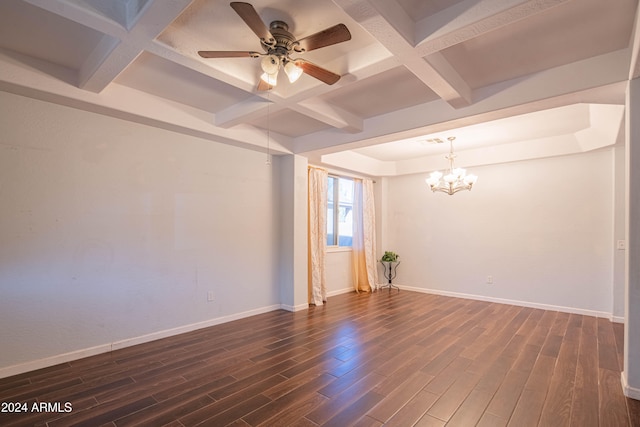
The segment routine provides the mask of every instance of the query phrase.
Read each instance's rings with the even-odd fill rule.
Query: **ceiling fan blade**
[[[295,50],[299,52],[304,51],[309,51],[350,40],[351,39],[351,35],[347,27],[343,24],[338,24],[334,26],[299,40],[298,39],[299,45],[294,47]]]
[[[231,2],[230,5],[235,11],[251,29],[259,38],[268,42],[269,41],[274,39],[268,28],[264,23],[252,5],[245,2]]]
[[[248,51],[198,51],[199,55],[204,58],[222,58],[243,57],[257,57],[260,55],[256,52]]]
[[[260,78],[258,83],[257,90],[260,91],[268,91],[274,88],[270,85],[268,83],[261,79]]]
[[[295,60],[295,64],[303,70],[303,72],[329,85],[336,83],[341,77],[341,76],[308,61],[301,59]]]

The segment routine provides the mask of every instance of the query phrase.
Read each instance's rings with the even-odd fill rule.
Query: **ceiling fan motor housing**
[[[351,35],[347,27],[343,24],[338,24],[298,40],[289,32],[289,26],[285,21],[275,20],[271,22],[268,29],[255,9],[250,3],[242,2],[231,2],[230,5],[239,16],[260,40],[261,46],[265,53],[250,51],[198,51],[198,55],[203,58],[239,58],[244,57],[257,58],[262,57],[261,65],[265,75],[275,82],[278,71],[282,66],[292,84],[303,72],[329,85],[336,83],[342,76],[301,58],[289,58],[293,52],[301,53],[329,46],[351,40]],[[268,90],[275,85],[261,76],[261,82],[267,83],[258,85],[258,91]]]
[[[282,21],[277,20],[270,23],[270,33],[275,37],[275,42],[261,41],[264,49],[270,55],[275,55],[279,57],[287,57],[294,48],[297,43],[295,37],[288,31],[289,25]]]

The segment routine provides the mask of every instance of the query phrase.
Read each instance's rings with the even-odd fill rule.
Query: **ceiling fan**
[[[329,85],[336,83],[341,76],[304,59],[290,57],[295,53],[301,54],[313,50],[350,40],[352,35],[344,24],[338,24],[324,30],[301,39],[296,39],[288,30],[288,24],[278,20],[271,22],[269,28],[265,25],[252,5],[244,2],[231,2],[230,5],[234,10],[260,39],[260,42],[265,53],[261,53],[253,51],[197,51],[202,58],[222,58],[245,57],[257,58],[262,57],[261,66],[264,72],[258,84],[258,91],[271,90],[277,83],[278,71],[283,68],[290,82],[296,81],[303,72]]]

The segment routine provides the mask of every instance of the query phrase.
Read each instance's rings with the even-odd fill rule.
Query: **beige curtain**
[[[308,170],[308,271],[309,303],[319,306],[326,302],[325,264],[325,260],[327,232],[327,197],[328,175],[326,170],[310,167]]]
[[[364,291],[371,291],[376,289],[378,278],[375,252],[376,248],[374,199],[373,190],[373,181],[366,179],[364,180],[355,180],[353,216],[353,257],[354,287],[357,292]]]

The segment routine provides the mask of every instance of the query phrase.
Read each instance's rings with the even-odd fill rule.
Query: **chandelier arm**
[[[431,192],[442,192],[447,194],[452,195],[460,191],[466,190],[471,191],[473,184],[464,184],[457,186],[453,184],[449,184],[446,186],[439,186],[441,185],[434,186],[430,186]]]
[[[460,191],[465,190],[471,190],[471,187],[469,186],[462,186],[454,189],[452,194],[454,194]]]

